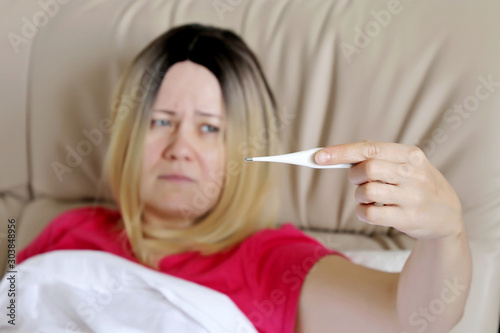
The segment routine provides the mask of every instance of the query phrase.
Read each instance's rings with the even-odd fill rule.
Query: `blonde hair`
[[[244,163],[244,157],[276,154],[278,150],[278,130],[280,123],[276,102],[257,59],[242,39],[229,30],[197,24],[190,24],[173,28],[152,41],[134,60],[127,68],[118,87],[112,113],[113,129],[104,167],[105,176],[122,215],[123,224],[135,255],[143,263],[154,266],[153,254],[171,254],[189,251],[198,251],[206,255],[221,251],[238,243],[256,231],[275,227],[277,198],[275,191],[276,172],[272,170],[272,163]],[[189,60],[207,68],[216,76],[221,87],[227,120],[227,127],[225,139],[226,153],[226,170],[222,184],[213,184],[223,188],[215,207],[195,221],[193,225],[185,229],[157,229],[144,225],[142,220],[143,208],[140,198],[140,178],[142,149],[153,103],[164,75],[174,63]]]

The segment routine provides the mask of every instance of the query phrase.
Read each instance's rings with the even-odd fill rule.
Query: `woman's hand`
[[[454,190],[444,177],[428,160],[422,150],[414,146],[392,143],[363,141],[365,142],[336,145],[327,147],[318,152],[315,157],[318,164],[358,163],[349,170],[349,181],[358,186],[355,192],[355,198],[360,203],[356,208],[356,214],[359,219],[367,223],[393,227],[417,239],[433,239],[456,235],[462,232],[464,228],[461,203]],[[324,160],[321,154],[326,153]]]

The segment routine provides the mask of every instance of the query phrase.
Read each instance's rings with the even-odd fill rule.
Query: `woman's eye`
[[[219,128],[216,127],[212,125],[204,124],[201,128],[202,132],[209,133],[215,133],[219,131]]]
[[[157,126],[171,126],[171,122],[169,120],[165,119],[153,119],[151,122],[152,125]]]

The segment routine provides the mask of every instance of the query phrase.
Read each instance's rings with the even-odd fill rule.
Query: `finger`
[[[387,205],[400,205],[401,203],[400,198],[404,197],[403,196],[402,189],[397,186],[389,184],[385,184],[380,182],[368,182],[358,186],[355,191],[355,198],[358,203],[364,204],[377,203]]]
[[[418,147],[390,142],[377,142],[366,141],[362,142],[344,144],[329,146],[322,149],[315,154],[315,159],[318,164],[331,164],[352,163],[356,163],[371,159],[381,159],[394,162],[399,162],[409,161],[411,157],[417,161],[421,161],[425,155]]]
[[[360,204],[356,206],[355,212],[357,217],[362,221],[371,224],[398,228],[400,226],[397,224],[403,221],[403,210],[398,206],[377,206],[373,204]]]
[[[348,178],[351,183],[357,185],[372,181],[379,181],[395,185],[400,184],[403,180],[402,174],[400,170],[402,164],[383,160],[371,159],[359,163],[350,168],[348,174]]]

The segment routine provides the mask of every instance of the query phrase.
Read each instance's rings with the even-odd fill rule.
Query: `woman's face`
[[[175,64],[169,68],[162,82],[153,107],[151,120],[146,134],[142,159],[141,184],[141,199],[145,205],[145,220],[160,222],[166,228],[184,228],[190,225],[193,220],[213,208],[220,195],[225,172],[225,160],[226,156],[224,139],[225,123],[225,115],[221,88],[216,77],[206,68],[193,62],[186,60]]]

